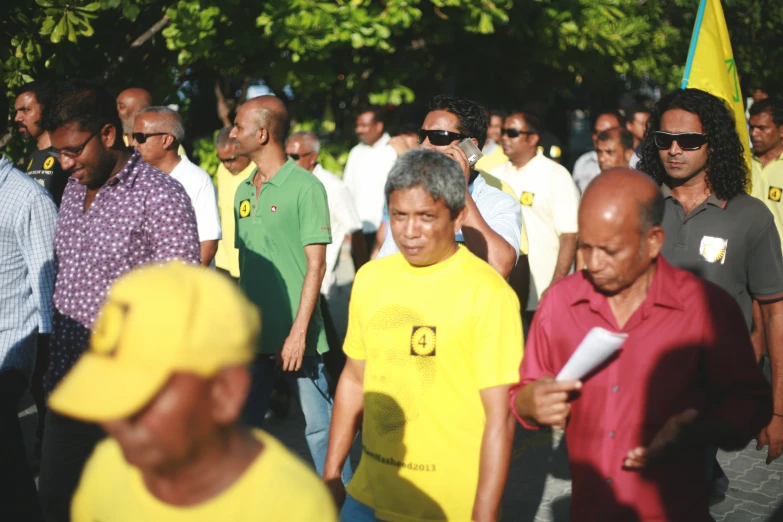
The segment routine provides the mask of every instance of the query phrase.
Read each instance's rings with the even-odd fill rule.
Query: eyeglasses
[[[226,158],[221,158],[219,155],[218,158],[222,163],[228,163],[232,162],[236,160],[238,156],[236,155]]]
[[[144,144],[149,137],[160,136],[170,134],[168,133],[159,132],[155,133],[147,133],[147,134],[139,132],[135,132],[131,134],[134,141],[135,141],[139,144]]]
[[[654,131],[654,142],[657,147],[662,150],[667,150],[671,148],[672,144],[676,141],[678,145],[682,150],[689,151],[694,151],[700,149],[708,141],[706,135],[699,133],[682,133],[674,134],[661,131]]]
[[[91,140],[99,133],[101,129],[98,129],[89,136],[79,147],[75,148],[71,148],[55,150],[51,150],[52,155],[59,160],[63,156],[72,159],[76,158],[81,155],[84,149]]]
[[[303,157],[310,155],[315,153],[315,151],[311,151],[306,153],[300,154],[288,154],[288,157],[292,159],[293,161],[297,161]]]
[[[501,131],[501,135],[506,135],[510,138],[516,138],[523,134],[528,135],[536,134],[536,132],[519,130],[520,129],[507,129],[503,128]]]
[[[420,129],[418,132],[418,143],[422,144],[427,138],[431,144],[435,146],[446,146],[456,140],[461,140],[469,137],[462,134],[452,132],[443,130],[428,130]]]

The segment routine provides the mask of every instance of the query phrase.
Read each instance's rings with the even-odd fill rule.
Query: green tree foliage
[[[510,107],[536,101],[547,105],[562,99],[615,100],[620,92],[646,78],[666,89],[679,85],[698,3],[694,0],[273,0],[262,2],[235,0],[6,0],[0,10],[0,66],[5,84],[12,88],[36,78],[98,78],[116,92],[131,85],[147,87],[158,103],[180,103],[186,117],[190,137],[207,136],[230,119],[252,83],[260,80],[286,100],[296,124],[332,136],[340,145],[335,154],[352,138],[352,112],[363,102],[396,106],[416,100],[422,103],[436,93],[453,91],[489,105]],[[727,0],[725,8],[739,68],[745,87],[781,84],[783,69],[774,66],[782,59],[783,5],[779,0]],[[396,119],[417,121],[419,114],[402,112]]]

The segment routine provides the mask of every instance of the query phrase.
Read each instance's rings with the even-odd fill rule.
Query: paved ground
[[[560,433],[547,431],[530,432],[519,428],[517,432],[509,477],[504,498],[502,520],[518,522],[565,522],[569,521],[570,478],[565,447]],[[772,514],[779,505],[783,508],[783,459],[769,466],[765,465],[766,452],[755,451],[755,442],[743,451],[729,454],[719,453],[719,460],[731,482],[726,500],[714,507],[711,512],[717,522],[770,522]],[[294,404],[286,420],[272,418],[267,422],[266,429],[304,459],[311,461],[304,438],[304,421],[300,410]],[[347,305],[353,273],[349,254],[343,252],[339,274],[340,287],[332,301],[332,308],[338,328],[343,331],[346,325]],[[28,444],[32,448],[36,418],[33,406],[22,412],[22,421]],[[357,462],[361,452],[357,442],[352,453],[352,461]],[[783,521],[783,517],[777,517],[774,522]],[[30,404],[28,397],[26,406]]]

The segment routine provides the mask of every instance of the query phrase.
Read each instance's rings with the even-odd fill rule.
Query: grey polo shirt
[[[665,240],[661,253],[674,266],[685,269],[723,288],[736,300],[742,310],[746,323],[750,329],[752,312],[752,299],[767,301],[783,298],[783,256],[781,252],[781,241],[771,213],[764,203],[744,193],[724,201],[711,194],[705,201],[686,216],[683,207],[672,195],[668,186],[662,184],[662,190],[665,200],[665,211],[663,221]]]

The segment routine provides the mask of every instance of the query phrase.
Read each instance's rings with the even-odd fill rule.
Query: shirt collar
[[[279,187],[283,185],[283,184],[295,169],[297,165],[293,160],[289,158],[273,177],[270,178],[266,183]],[[245,182],[247,184],[253,185],[253,179],[258,169],[256,167],[252,170],[251,174]]]
[[[718,198],[714,193],[710,193],[705,202],[719,208],[724,209],[728,201]],[[671,190],[664,182],[661,186],[661,191],[664,199],[674,198]]]
[[[759,159],[755,155],[751,155],[752,161],[758,163],[762,169],[766,168],[764,166]],[[778,157],[773,159],[768,165],[772,163],[773,162],[783,160],[783,151]]]
[[[674,279],[674,270],[664,257],[659,255],[657,259],[657,270],[649,289],[648,294],[641,306],[645,319],[650,313],[653,306],[659,306],[676,309],[683,310],[682,300],[678,294],[677,283]],[[588,302],[592,310],[597,312],[607,299],[605,295],[596,290],[586,275],[585,271],[580,271],[582,282],[579,289],[572,294],[569,302],[571,306],[584,302]]]
[[[105,187],[110,187],[127,184],[132,187],[138,175],[140,168],[144,166],[149,169],[154,168],[150,165],[142,161],[140,153],[134,148],[132,154],[129,159],[120,171],[120,172],[108,180],[101,189]],[[67,183],[78,183],[78,180],[69,176]]]

